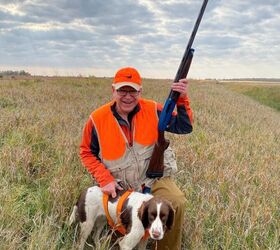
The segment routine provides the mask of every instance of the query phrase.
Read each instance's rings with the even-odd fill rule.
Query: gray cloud
[[[77,69],[77,74],[82,67],[104,68],[104,74],[110,75],[118,66],[131,65],[138,66],[143,73],[150,77],[151,67],[160,75],[172,77],[183,53],[202,2],[201,0],[182,1],[122,0],[86,0],[82,1],[66,0],[56,0],[44,1],[40,0],[18,1],[12,1],[0,0],[0,66],[33,66],[67,68]],[[246,67],[250,67],[248,74],[254,71],[252,61],[266,64],[271,62],[275,68],[274,77],[280,77],[278,72],[280,51],[279,45],[280,2],[275,0],[262,1],[258,0],[245,1],[237,0],[224,1],[220,0],[210,0],[193,46],[196,50],[195,54],[194,77],[198,66],[205,68],[203,63],[210,60],[214,62],[223,60],[244,63],[242,74],[246,75]],[[231,77],[233,73],[225,70],[223,76],[220,69],[215,77]],[[215,76],[215,73],[205,71],[204,77]],[[263,74],[267,73],[256,68],[256,74]]]

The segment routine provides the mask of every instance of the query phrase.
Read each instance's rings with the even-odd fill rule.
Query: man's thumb
[[[114,198],[116,197],[116,192],[114,190],[111,194],[113,199]]]

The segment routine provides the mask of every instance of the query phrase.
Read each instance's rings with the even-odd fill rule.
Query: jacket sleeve
[[[191,133],[192,131],[192,126],[193,118],[192,111],[190,107],[190,102],[188,97],[184,97],[180,97],[177,102],[176,104],[177,108],[177,112],[173,111],[172,116],[170,122],[166,130],[167,131],[173,133],[180,134],[184,134]],[[158,114],[158,118],[159,117],[163,108],[162,104],[158,104],[157,110]]]
[[[98,139],[94,125],[91,119],[92,118],[89,118],[84,128],[82,137],[82,141],[80,145],[80,157],[83,164],[91,175],[95,178],[99,185],[102,187],[106,185],[115,180],[113,176],[112,176],[110,172],[101,161],[99,157],[99,144]]]

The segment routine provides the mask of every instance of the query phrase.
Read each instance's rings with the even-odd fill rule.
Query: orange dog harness
[[[108,223],[113,229],[118,231],[119,232],[123,235],[127,234],[126,233],[126,229],[125,228],[122,224],[120,217],[123,205],[125,201],[128,197],[133,191],[134,190],[127,190],[120,198],[118,202],[116,210],[117,218],[117,224],[115,224],[109,213],[108,206],[109,195],[104,193],[103,196],[103,205],[104,209],[107,219]],[[145,240],[149,238],[149,234],[148,230],[145,230],[145,233],[142,239],[146,239]]]

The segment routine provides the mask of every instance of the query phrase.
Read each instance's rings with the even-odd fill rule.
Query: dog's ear
[[[145,229],[148,228],[149,225],[148,212],[149,201],[147,202],[144,201],[140,208],[139,208],[138,212],[138,216],[139,218],[142,222],[143,226]]]
[[[174,208],[173,208],[171,203],[170,202],[166,203],[168,204],[169,212],[166,224],[167,229],[170,230],[172,228],[174,221],[175,212]]]

